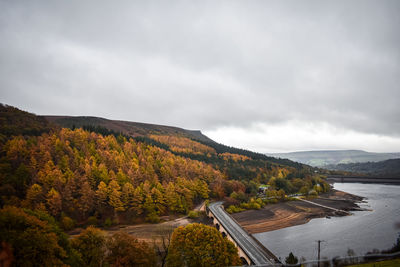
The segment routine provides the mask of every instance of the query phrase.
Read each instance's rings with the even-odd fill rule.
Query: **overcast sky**
[[[279,152],[324,149],[363,149],[368,151],[389,152],[400,151],[400,0],[353,1],[303,1],[113,1],[21,1],[1,0],[0,8],[0,101],[37,114],[102,116],[106,118],[171,125],[189,129],[198,129],[218,142],[261,152]]]

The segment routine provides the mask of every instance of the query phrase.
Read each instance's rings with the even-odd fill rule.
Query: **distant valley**
[[[269,153],[266,155],[270,156],[288,159],[315,167],[331,167],[338,164],[360,163],[385,161],[386,160],[400,158],[400,153],[378,153],[368,152],[360,150],[322,150],[318,151],[305,151],[285,153]]]

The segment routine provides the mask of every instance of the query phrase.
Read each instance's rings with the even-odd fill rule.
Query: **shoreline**
[[[343,216],[332,210],[301,201],[288,201],[275,204],[270,204],[259,210],[249,210],[238,213],[231,214],[232,217],[247,231],[252,234],[272,231],[284,228],[307,223],[314,218],[318,218],[339,216]],[[323,194],[317,198],[311,199],[312,202],[339,210],[350,211],[363,210],[356,204],[365,198],[333,189],[332,188],[331,192]]]

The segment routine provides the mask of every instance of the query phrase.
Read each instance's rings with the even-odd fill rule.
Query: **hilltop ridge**
[[[60,116],[46,115],[42,116],[48,120],[48,121],[61,126],[62,127],[70,128],[75,127],[77,128],[85,126],[100,126],[116,132],[120,132],[125,135],[133,137],[140,136],[146,136],[152,134],[172,134],[176,135],[176,134],[191,138],[195,138],[201,141],[210,142],[214,142],[213,140],[202,134],[200,130],[187,130],[182,128],[171,126],[153,124],[140,122],[136,122],[117,120],[111,120],[99,117],[89,116]]]

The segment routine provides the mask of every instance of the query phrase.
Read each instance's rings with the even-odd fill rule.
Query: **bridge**
[[[238,249],[239,255],[241,259],[243,264],[248,265],[257,265],[266,266],[273,265],[278,262],[279,263],[278,258],[269,251],[260,243],[246,232],[231,216],[226,213],[222,206],[222,202],[216,202],[209,205],[207,211],[207,215],[212,219],[214,224],[219,231],[231,241],[233,242]]]

